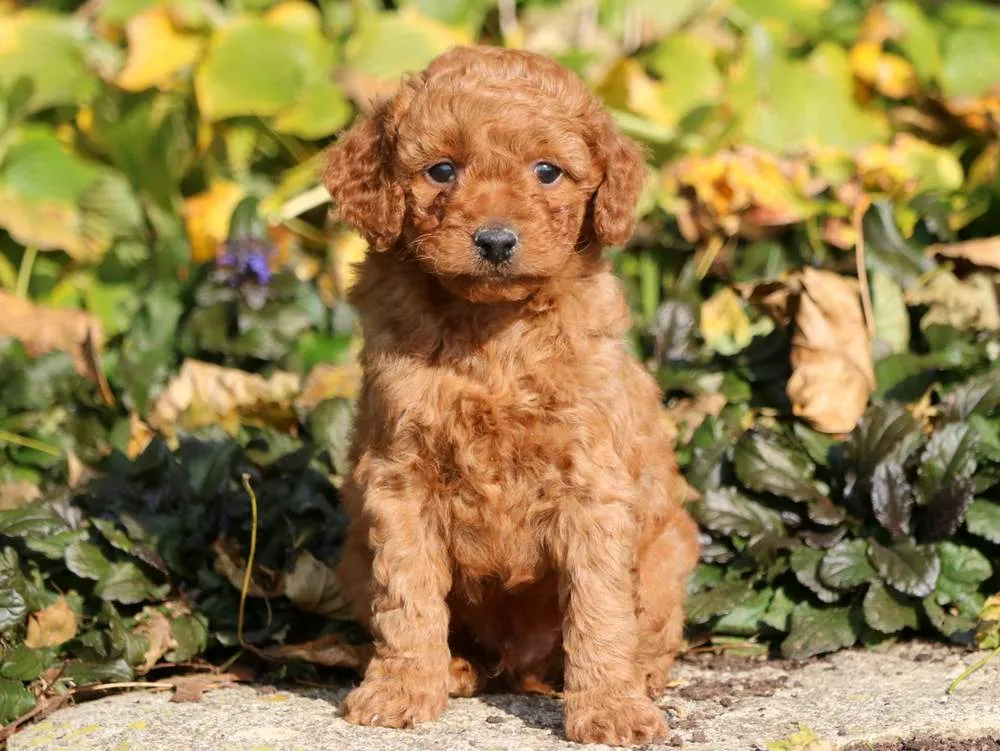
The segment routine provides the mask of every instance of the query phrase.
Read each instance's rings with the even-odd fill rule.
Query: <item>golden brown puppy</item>
[[[521,690],[564,687],[566,735],[572,740],[627,745],[661,739],[668,725],[650,698],[663,691],[682,632],[685,581],[697,558],[696,529],[679,502],[682,485],[659,417],[661,396],[651,376],[627,354],[623,340],[630,322],[622,290],[600,253],[603,245],[625,243],[634,228],[634,208],[646,173],[641,155],[579,79],[547,58],[520,51],[464,47],[442,55],[340,139],[332,150],[324,177],[340,217],[361,231],[372,245],[352,294],[363,320],[363,377],[353,445],[353,476],[343,491],[352,521],[340,571],[342,587],[375,638],[375,653],[362,683],[346,700],[343,713],[351,722],[399,727],[434,719],[444,710],[448,694],[469,695],[500,674]]]

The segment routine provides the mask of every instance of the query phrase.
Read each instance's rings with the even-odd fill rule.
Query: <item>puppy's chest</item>
[[[521,373],[493,385],[458,375],[452,379],[448,404],[438,404],[443,419],[434,442],[436,477],[431,481],[438,484],[450,535],[452,552],[460,578],[470,581],[496,576],[511,586],[536,579],[544,569],[543,539],[554,514],[557,490],[574,435],[573,406],[565,389],[549,379]]]

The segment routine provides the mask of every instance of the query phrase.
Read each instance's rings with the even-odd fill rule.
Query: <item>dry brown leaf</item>
[[[362,670],[371,658],[373,651],[371,644],[354,645],[345,644],[339,636],[332,634],[298,644],[279,645],[257,650],[261,656],[276,660],[289,660],[296,659],[315,664],[330,667],[338,667]]]
[[[276,372],[266,379],[260,375],[193,360],[186,360],[177,375],[157,398],[150,411],[148,423],[154,429],[172,438],[178,425],[190,430],[209,425],[218,424],[235,436],[241,423],[270,425],[282,429],[289,429],[297,423],[291,402],[299,394],[300,378],[296,373]]]
[[[906,293],[906,302],[912,305],[925,305],[929,308],[920,321],[921,329],[940,324],[962,330],[972,329],[994,331],[1000,330],[1000,308],[994,283],[988,274],[980,273],[973,274],[961,281],[949,271],[941,270],[928,278],[920,288]]]
[[[831,272],[806,268],[780,281],[740,286],[740,291],[778,322],[790,329],[792,375],[787,385],[787,392],[794,414],[811,424],[816,430],[827,433],[845,433],[852,430],[865,409],[876,386],[869,342],[856,282]]]
[[[682,398],[675,401],[664,410],[668,425],[672,426],[674,438],[684,443],[690,441],[694,433],[709,415],[718,416],[727,403],[726,398],[720,393],[700,393],[691,398]]]
[[[146,608],[146,618],[134,628],[132,632],[146,638],[149,645],[142,665],[135,668],[136,672],[141,675],[150,671],[164,654],[178,646],[173,636],[170,621],[163,613],[151,608]]]
[[[227,673],[201,673],[171,678],[170,682],[174,685],[174,693],[169,701],[176,703],[191,702],[201,702],[205,691],[231,686],[238,682],[249,680],[244,673],[231,671]]]
[[[225,577],[237,590],[242,590],[245,571],[245,562],[239,558],[239,551],[229,550],[223,540],[219,539],[213,543],[212,548],[216,556],[213,567],[216,572]],[[284,592],[284,582],[281,576],[272,571],[256,567],[250,581],[247,593],[248,597],[269,598],[281,596]],[[259,584],[260,580],[264,580],[264,585]]]
[[[36,649],[46,647],[56,647],[73,638],[77,632],[77,616],[70,607],[65,597],[60,596],[53,604],[30,615],[27,624],[27,633],[24,643],[29,649]]]
[[[103,331],[99,320],[91,314],[80,310],[46,308],[0,290],[0,337],[11,337],[20,341],[29,355],[36,357],[56,351],[65,352],[72,357],[77,372],[99,384],[106,400],[110,399],[110,392],[100,366],[99,356],[103,341]]]
[[[24,506],[31,502],[40,498],[42,494],[36,485],[26,480],[18,480],[0,485],[0,511],[13,510]]]
[[[967,261],[977,266],[991,268],[1000,270],[1000,235],[991,237],[974,239],[962,242],[930,245],[924,251],[930,257],[938,256],[953,259],[959,259]]]
[[[133,411],[129,417],[129,438],[126,450],[126,454],[130,459],[134,459],[140,455],[148,446],[156,434],[142,419],[139,414]]]
[[[298,556],[292,571],[284,577],[284,594],[303,610],[331,618],[346,615],[347,603],[342,593],[335,570],[317,559],[307,551],[301,551]]]

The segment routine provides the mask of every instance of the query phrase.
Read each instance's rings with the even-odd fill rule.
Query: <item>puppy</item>
[[[524,51],[460,47],[444,54],[340,138],[330,152],[324,178],[339,216],[365,236],[371,246],[351,295],[364,325],[363,376],[352,447],[353,472],[343,491],[351,521],[339,573],[344,591],[374,638],[374,654],[361,684],[346,699],[343,716],[355,723],[404,728],[439,717],[451,695],[471,695],[499,675],[514,690],[563,689],[566,737],[574,741],[629,745],[663,739],[668,726],[651,698],[663,691],[682,634],[685,581],[697,558],[697,530],[679,502],[684,490],[660,417],[661,394],[650,375],[628,355],[623,339],[630,325],[624,294],[600,250],[629,240],[645,171],[641,151],[622,134],[581,80],[549,59]]]

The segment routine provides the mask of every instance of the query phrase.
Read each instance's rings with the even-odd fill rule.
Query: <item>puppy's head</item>
[[[390,250],[410,255],[454,293],[473,301],[521,300],[571,267],[573,258],[628,239],[634,227],[634,211],[645,173],[641,150],[619,132],[606,111],[579,78],[547,58],[527,52],[486,48],[457,48],[436,59],[424,72],[407,80],[393,98],[377,103],[372,112],[343,136],[331,150],[324,177],[340,217],[357,228],[375,250]]]

